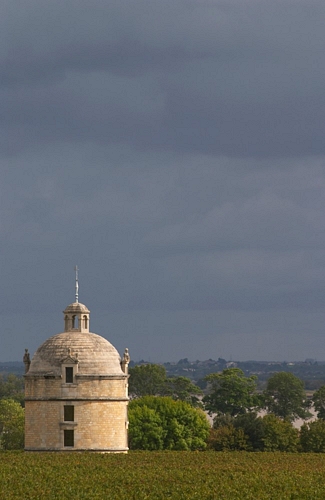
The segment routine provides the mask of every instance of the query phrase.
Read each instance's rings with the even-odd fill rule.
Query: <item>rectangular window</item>
[[[64,408],[64,421],[74,421],[74,406],[70,405],[65,405]]]
[[[64,446],[67,447],[74,447],[74,430],[64,430]]]
[[[73,368],[71,367],[66,367],[65,370],[66,379],[66,383],[73,383]]]

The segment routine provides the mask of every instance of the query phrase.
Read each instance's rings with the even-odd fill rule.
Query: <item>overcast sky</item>
[[[80,299],[91,311],[91,330],[107,338],[121,352],[128,346],[132,360],[171,361],[186,357],[190,359],[284,360],[325,359],[325,5],[323,0],[28,0],[3,0],[0,9],[0,128],[1,334],[0,361],[21,360],[25,346],[32,354],[46,338],[63,330],[63,309],[74,300],[74,265],[80,266]]]

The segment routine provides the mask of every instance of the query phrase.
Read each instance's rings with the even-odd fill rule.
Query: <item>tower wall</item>
[[[25,408],[26,421],[25,432],[25,451],[79,451],[83,450],[105,452],[124,452],[128,451],[127,440],[127,425],[126,406],[124,402],[114,401],[69,401],[74,407],[75,417],[73,422],[65,422],[63,416],[65,402],[53,401],[28,401]],[[64,446],[64,430],[74,430],[74,446]]]
[[[128,401],[127,392],[127,379],[126,375],[118,376],[76,376],[76,384],[63,384],[61,377],[47,378],[43,376],[27,376],[25,378],[26,385],[25,394],[25,449],[32,451],[76,451],[80,450],[116,452],[127,452],[127,405]],[[73,445],[65,446],[64,439],[65,431],[73,431]],[[73,420],[65,420],[64,406],[73,406]]]

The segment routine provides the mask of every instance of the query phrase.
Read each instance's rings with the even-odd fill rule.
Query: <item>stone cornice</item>
[[[87,397],[89,398],[75,396],[77,397],[25,397],[25,401],[73,401],[80,402],[78,401],[97,402],[108,402],[129,401],[129,397],[99,397],[95,398]]]
[[[74,376],[79,380],[83,379],[92,380],[124,380],[130,376],[127,374],[118,374],[114,375],[104,374],[86,374],[78,373]],[[32,374],[27,373],[24,377],[25,378],[37,380],[35,379],[62,379],[62,375],[58,375],[49,373],[43,373],[30,373]]]
[[[23,449],[27,452],[61,452],[59,453],[65,452],[69,453],[84,452],[106,453],[127,453],[129,450],[129,448],[108,448],[98,449],[100,448],[93,449],[85,448],[84,450],[83,448],[77,449],[73,447],[70,448],[72,449],[62,448],[58,448],[60,449],[54,448],[41,449],[39,448],[33,448],[28,448]]]
[[[76,375],[76,379],[100,380],[123,380],[129,377],[127,374],[108,375],[102,374],[104,375],[98,374],[87,374],[77,373]]]

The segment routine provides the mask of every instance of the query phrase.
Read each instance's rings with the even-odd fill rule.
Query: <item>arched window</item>
[[[88,329],[88,318],[85,314],[83,318],[84,320],[84,329]]]

